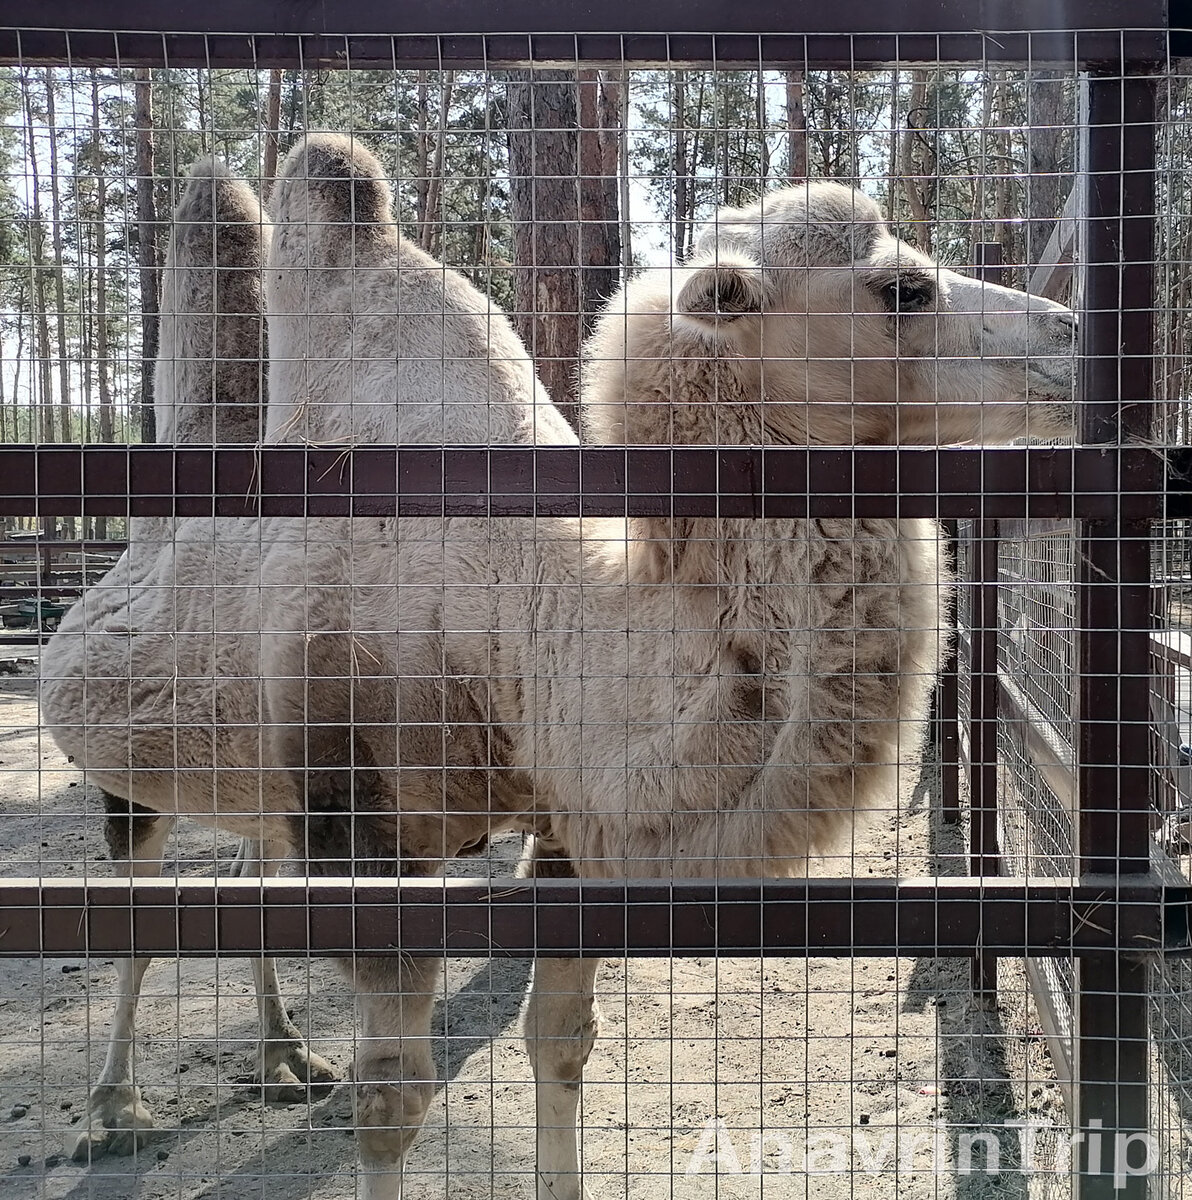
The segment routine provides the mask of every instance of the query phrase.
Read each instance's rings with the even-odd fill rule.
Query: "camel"
[[[422,875],[507,828],[533,835],[528,873],[590,877],[795,876],[873,811],[893,804],[900,741],[921,722],[937,668],[948,573],[929,520],[425,518],[181,522],[150,573],[108,605],[78,605],[44,656],[43,713],[54,738],[104,790],[159,813],[190,816],[296,855],[313,875]],[[583,353],[582,404],[587,439],[606,444],[915,445],[1069,435],[1073,418],[1073,313],[1055,303],[969,279],[939,266],[890,233],[873,201],[841,184],[815,182],[771,193],[749,208],[722,210],[685,266],[639,273],[608,305]],[[463,280],[399,238],[379,164],[355,139],[313,134],[291,151],[275,185],[264,278],[269,348],[266,442],[570,445],[573,441],[506,320]],[[361,1040],[354,1069],[361,1197],[401,1200],[403,1165],[433,1092],[428,1026],[439,964],[421,958],[356,959],[347,964],[359,1001]],[[537,1200],[584,1199],[576,1135],[580,1081],[598,1029],[594,960],[539,959],[523,1015],[538,1104]],[[132,1081],[92,1099],[91,1121],[100,1138],[126,1121]]]

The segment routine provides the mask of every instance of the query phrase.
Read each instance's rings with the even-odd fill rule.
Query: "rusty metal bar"
[[[969,957],[978,942],[995,955],[1127,955],[1186,947],[1190,888],[1165,887],[1157,876],[1124,883],[1111,877],[1087,879],[1077,886],[1040,880],[886,879],[727,881],[700,880],[630,881],[414,879],[387,883],[292,879],[218,882],[213,880],[0,881],[0,958],[46,955],[297,955],[360,952],[479,956],[592,955],[645,957],[721,953],[830,956],[908,954]]]
[[[1065,0],[1042,7],[1031,0],[913,0],[882,8],[861,0],[803,0],[793,21],[764,0],[741,0],[728,15],[719,0],[656,0],[651,5],[580,5],[541,0],[505,0],[499,5],[453,0],[435,5],[395,5],[376,0],[345,0],[332,6],[287,3],[282,0],[218,0],[166,10],[152,0],[128,0],[106,21],[119,29],[101,29],[93,0],[61,0],[52,6],[30,0],[7,0],[0,32],[0,61],[101,63],[141,66],[340,68],[479,68],[586,61],[648,65],[678,63],[852,69],[897,61],[983,61],[1075,64],[1153,60],[1166,53],[1167,4],[1161,0]]]
[[[735,447],[625,448],[480,448],[374,447],[347,449],[292,447],[242,448],[36,444],[0,447],[0,515],[175,516],[505,516],[650,515],[801,518],[812,517],[1067,518],[1151,520],[1163,513],[1165,484],[1159,458],[1144,447],[752,449]]]

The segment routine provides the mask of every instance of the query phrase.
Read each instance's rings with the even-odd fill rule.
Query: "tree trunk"
[[[680,259],[685,259],[687,247],[687,218],[689,203],[690,180],[688,176],[688,115],[686,109],[687,73],[681,70],[674,73],[672,93],[672,122],[675,129],[674,168],[674,253]]]
[[[444,72],[441,81],[439,117],[437,127],[433,161],[430,165],[425,194],[425,214],[421,232],[422,248],[430,254],[441,254],[443,227],[443,215],[440,210],[442,192],[446,139],[454,81],[454,72]]]
[[[577,185],[576,76],[574,71],[551,70],[529,71],[510,71],[507,94],[510,194],[515,253],[515,325],[530,350],[540,375],[552,398],[573,423],[577,420],[575,382],[582,330],[582,301],[577,230],[580,217]]]
[[[1015,243],[1017,224],[1011,221],[1010,187],[1008,179],[1011,147],[1006,112],[1006,75],[1004,71],[997,74],[997,85],[994,93],[992,149],[998,163],[994,187],[994,221],[993,240],[1002,244],[1003,264],[1013,264],[1021,260]]]
[[[25,341],[25,326],[22,318],[26,308],[26,294],[23,282],[18,291],[16,303],[17,323],[17,336],[12,389],[13,405],[12,424],[12,441],[21,441],[18,403],[19,399],[21,374]]]
[[[281,98],[283,73],[281,69],[275,68],[270,70],[267,95],[265,133],[261,187],[261,199],[267,201],[276,177],[279,154],[280,132]]]
[[[466,206],[471,218],[469,227],[471,248],[467,257],[469,278],[478,289],[486,294],[491,294],[491,254],[489,216],[493,204],[492,189],[493,162],[494,154],[486,151],[478,155],[475,184],[475,199]]]
[[[303,75],[302,71],[294,70],[291,75],[291,85],[286,101],[286,128],[288,135],[292,138],[298,130],[298,123],[301,110],[301,99],[303,92]]]
[[[84,271],[81,301],[81,340],[83,415],[83,441],[90,443],[94,438],[94,430],[92,397],[94,393],[93,334],[94,294],[92,271]],[[80,253],[86,256],[84,261],[90,261],[92,239],[89,231],[85,228],[81,233]]]
[[[684,219],[685,239],[682,245],[682,256],[684,260],[689,259],[694,248],[695,224],[698,202],[698,193],[695,184],[697,177],[701,150],[700,133],[704,128],[704,112],[707,95],[707,72],[699,72],[694,108],[690,115],[691,127],[695,135],[689,139],[690,159],[682,166],[686,183]],[[713,115],[715,110],[715,103],[713,99]]]
[[[4,379],[4,341],[0,336],[0,444],[5,443],[9,440],[7,434],[7,425],[6,402]]]
[[[838,174],[837,165],[839,157],[838,144],[840,137],[838,130],[843,127],[836,112],[836,104],[838,88],[834,71],[829,71],[824,74],[823,83],[823,103],[821,117],[817,124],[816,143],[820,161],[816,173],[831,178]]]
[[[96,234],[95,257],[96,296],[95,305],[95,344],[97,377],[100,402],[99,427],[101,441],[107,443],[113,440],[112,400],[109,380],[106,277],[106,183],[99,152],[101,133],[98,76],[98,71],[92,68],[92,136],[96,185],[95,198],[95,224]]]
[[[991,70],[985,73],[982,85],[982,108],[979,126],[977,130],[977,160],[976,169],[971,176],[973,225],[971,235],[973,245],[979,242],[1001,239],[990,237],[987,186],[992,167],[990,157],[995,145],[993,127],[994,95],[996,88],[997,73]]]
[[[768,137],[769,122],[766,107],[765,74],[763,70],[758,70],[756,80],[756,94],[759,148],[759,177],[763,188],[769,181],[771,162],[770,149]]]
[[[208,98],[204,83],[205,70],[201,68],[196,72],[196,80],[197,84],[196,95],[197,118],[201,152],[206,155],[209,151],[207,111]]]
[[[891,69],[890,83],[889,154],[886,187],[886,221],[892,225],[897,221],[899,188],[898,183],[901,145],[898,130],[898,122],[900,91],[900,73],[897,67]]]
[[[99,394],[99,441],[109,444],[113,439],[112,400],[109,378],[106,279],[106,185],[100,152],[101,136],[98,71],[93,68],[91,73],[92,85],[92,145],[95,175],[95,228],[96,232],[95,253],[95,364]],[[103,538],[107,536],[106,518],[100,517],[96,521],[96,537]]]
[[[631,258],[627,256],[626,246],[630,240],[627,150],[628,146],[628,73],[616,70],[601,70],[600,77],[598,111],[601,134],[600,143],[602,172],[608,182],[606,196],[607,210],[617,224],[616,246],[621,273],[613,284],[613,289],[631,265]],[[625,177],[621,177],[623,161],[625,165]]]
[[[620,233],[622,275],[624,279],[633,266],[630,181],[630,146],[629,142],[630,114],[629,71],[619,71],[614,75],[611,71],[606,77],[606,91],[610,104],[615,103],[617,111],[616,124],[616,172],[619,183]],[[613,126],[611,119],[608,125]]]
[[[1028,85],[1027,175],[1028,198],[1027,203],[1028,228],[1026,252],[1029,264],[1036,265],[1062,211],[1071,182],[1064,153],[1064,144],[1072,125],[1072,113],[1065,110],[1064,73],[1052,70],[1031,72]]]
[[[37,382],[37,438],[51,443],[55,436],[53,412],[51,349],[47,314],[45,246],[45,227],[40,204],[39,171],[32,100],[32,74],[27,72],[21,77],[27,129],[30,172],[30,198],[32,216],[30,239],[31,297],[35,308],[35,331],[38,363]]]
[[[52,230],[59,374],[60,438],[63,442],[71,441],[71,413],[69,360],[67,346],[63,255],[62,214],[59,184],[58,131],[56,127],[52,70],[46,67],[44,78],[47,102],[47,123],[49,132],[51,155],[51,172]],[[72,536],[69,527],[66,536]]]
[[[141,334],[140,424],[142,441],[152,444],[156,439],[153,384],[158,342],[159,312],[159,267],[154,186],[154,137],[151,72],[142,68],[135,72],[135,92],[136,150],[135,154],[139,280],[142,319]]]
[[[805,94],[805,77],[802,71],[789,70],[784,73],[785,83],[786,126],[788,135],[787,158],[787,176],[790,181],[802,181],[808,177],[807,121],[804,104]]]
[[[610,107],[602,99],[601,71],[586,68],[578,72],[577,89],[579,129],[578,138],[581,292],[584,336],[590,333],[597,314],[616,290],[619,281],[621,252],[618,216],[617,157],[617,127],[604,125]]]
[[[932,251],[932,236],[926,184],[933,167],[926,161],[928,146],[922,131],[928,127],[927,93],[929,76],[927,70],[914,70],[911,74],[912,80],[910,100],[902,144],[901,163],[902,179],[912,218],[919,227],[919,237],[923,248],[929,255]]]
[[[430,173],[430,133],[428,72],[420,71],[417,75],[416,100],[416,123],[414,174],[415,204],[415,218],[418,228],[418,243],[421,247],[426,240],[429,217]]]

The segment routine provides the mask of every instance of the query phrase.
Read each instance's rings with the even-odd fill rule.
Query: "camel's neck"
[[[631,583],[668,585],[711,584],[736,588],[765,583],[764,572],[766,561],[776,553],[790,550],[803,535],[798,522],[782,521],[780,532],[772,527],[776,523],[745,519],[640,517],[628,521],[626,555]],[[781,548],[773,539],[776,535],[782,538]]]
[[[768,519],[699,517],[678,519],[646,517],[626,521],[624,543],[616,546],[606,539],[598,551],[608,569],[618,571],[632,584],[642,587],[708,586],[735,591],[813,583],[825,562],[830,561],[835,572],[845,560],[854,561],[859,576],[896,582],[901,541],[909,534],[905,523],[889,519]],[[910,534],[917,542],[933,532],[919,528],[924,522],[915,522]]]

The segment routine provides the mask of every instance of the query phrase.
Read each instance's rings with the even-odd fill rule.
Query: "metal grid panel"
[[[999,567],[1001,614],[1000,667],[1023,694],[1023,699],[1037,711],[1037,718],[1051,727],[1048,733],[1067,752],[1074,744],[1074,719],[1071,702],[1075,673],[1075,600],[1073,558],[1073,531],[1070,526],[1055,528],[1033,524],[1019,537],[1008,537],[1001,543]]]
[[[876,822],[830,847],[812,874],[854,878],[834,892],[813,882],[806,896],[770,897],[766,906],[731,890],[699,899],[675,887],[609,894],[585,881],[576,893],[547,879],[534,886],[442,892],[433,883],[423,912],[396,919],[382,896],[330,886],[310,912],[286,903],[283,892],[266,889],[272,909],[252,910],[253,898],[262,894],[259,884],[225,889],[218,915],[205,902],[202,888],[179,894],[175,885],[137,894],[134,925],[125,898],[83,914],[78,892],[12,892],[10,911],[36,917],[20,929],[20,946],[59,949],[85,936],[84,946],[127,947],[130,930],[140,948],[254,953],[264,933],[269,947],[375,949],[392,945],[394,928],[400,950],[428,949],[445,944],[474,955],[494,944],[513,951],[580,947],[720,949],[716,959],[678,958],[672,965],[632,963],[614,970],[601,986],[611,1037],[608,1058],[594,1058],[586,1076],[582,1127],[585,1171],[595,1200],[603,1194],[644,1194],[662,1184],[684,1195],[767,1194],[772,1188],[802,1187],[805,1170],[817,1196],[969,1194],[972,1163],[966,1169],[957,1156],[975,1147],[983,1178],[1000,1190],[1007,1179],[1022,1175],[1022,1148],[1012,1120],[1042,1116],[1052,1132],[1043,1135],[1049,1154],[1065,1141],[1054,1079],[1032,1048],[1040,1045],[1025,979],[1011,969],[1002,979],[1002,1008],[993,1018],[969,1003],[967,981],[943,958],[980,943],[995,954],[1050,945],[1062,955],[1080,950],[1091,962],[1088,990],[1104,992],[1102,1010],[1120,1007],[1109,1023],[1129,1038],[1129,1015],[1117,995],[1105,993],[1106,952],[1164,936],[1150,892],[1117,893],[1106,932],[1095,914],[1107,908],[1102,885],[1068,893],[1058,910],[1046,890],[1020,909],[1012,900],[1016,886],[985,879],[954,899],[930,885],[923,893],[880,883],[867,891],[868,877],[925,875],[938,884],[965,859],[957,834],[939,823],[937,775],[919,767],[922,726],[909,720],[897,732],[892,791],[876,807]],[[677,278],[673,261],[692,249],[689,233],[717,201],[740,202],[790,168],[773,161],[785,144],[789,153],[798,126],[791,124],[792,104],[801,104],[806,122],[809,154],[823,152],[824,163],[811,165],[849,182],[867,184],[879,204],[893,205],[906,233],[960,265],[975,265],[974,242],[1000,233],[1012,281],[1021,282],[1037,258],[1034,232],[1051,229],[1060,206],[1049,207],[1043,195],[1073,177],[1073,162],[1043,172],[1034,168],[1032,155],[1059,132],[1077,126],[1075,67],[1095,57],[1112,85],[1127,56],[1158,52],[1158,12],[1145,29],[1033,35],[968,33],[936,7],[906,36],[838,36],[856,13],[817,8],[806,16],[823,38],[741,36],[753,32],[750,13],[741,12],[738,31],[709,38],[699,32],[704,18],[688,9],[682,17],[694,34],[662,38],[647,30],[636,38],[549,35],[550,24],[502,16],[515,28],[542,27],[544,36],[511,35],[468,14],[463,37],[441,39],[374,36],[375,24],[308,31],[292,38],[287,23],[260,22],[248,29],[277,28],[282,34],[247,39],[212,36],[234,30],[240,17],[214,10],[212,28],[197,34],[138,35],[138,19],[131,8],[125,33],[96,35],[75,30],[68,38],[34,29],[0,40],[23,73],[9,78],[35,96],[41,81],[39,55],[67,64],[63,87],[72,104],[73,136],[87,131],[85,58],[110,46],[124,66],[114,82],[102,83],[100,127],[126,150],[140,120],[135,110],[139,90],[158,88],[171,100],[157,127],[171,136],[159,218],[177,200],[187,157],[207,142],[237,160],[264,191],[272,173],[268,169],[271,121],[258,118],[269,107],[269,81],[262,75],[222,73],[222,65],[236,60],[258,69],[279,63],[301,50],[308,74],[294,77],[300,125],[335,124],[379,149],[384,171],[396,182],[399,218],[409,235],[462,269],[476,287],[517,310],[521,282],[537,269],[534,286],[547,288],[549,299],[524,306],[517,323],[557,401],[566,401],[575,355],[554,339],[559,317],[577,326],[588,309],[583,281],[616,275],[618,257],[587,266],[577,293],[550,293],[552,274],[574,274],[574,257],[552,272],[551,223],[543,206],[561,201],[550,191],[551,170],[515,168],[517,153],[541,153],[554,134],[572,121],[597,134],[609,118],[600,107],[619,90],[619,109],[637,137],[629,139],[628,160],[611,165],[595,136],[598,170],[577,173],[604,186],[614,178],[628,186],[628,203],[648,214],[640,221],[628,220],[626,230],[638,246],[638,263]],[[318,414],[296,407],[295,418],[267,441],[294,442],[309,438],[340,443],[330,450],[13,456],[12,506],[26,503],[35,489],[43,501],[34,507],[43,519],[50,514],[110,520],[120,534],[133,517],[147,523],[153,514],[188,518],[206,545],[218,532],[211,524],[194,524],[209,512],[292,521],[286,526],[252,525],[257,552],[268,542],[258,531],[283,529],[309,552],[346,562],[346,586],[357,588],[348,629],[377,632],[367,600],[376,584],[361,559],[387,537],[365,520],[382,520],[392,513],[485,518],[474,527],[455,527],[492,598],[501,594],[484,564],[493,562],[498,518],[537,513],[521,534],[500,544],[499,562],[558,539],[557,528],[544,522],[563,513],[628,513],[662,522],[663,543],[721,546],[726,520],[744,518],[750,528],[738,536],[778,551],[775,520],[812,516],[829,522],[824,542],[846,547],[856,535],[856,518],[978,515],[984,524],[997,517],[1094,515],[1105,521],[1155,516],[1158,492],[1146,457],[1008,452],[1002,456],[928,453],[926,458],[857,451],[691,454],[655,451],[655,459],[618,452],[488,454],[437,450],[401,457],[356,451],[349,461],[342,448],[367,445],[373,410],[380,411],[389,399],[358,401],[347,435],[329,438]],[[149,1036],[137,1076],[154,1102],[166,1154],[146,1186],[143,1154],[138,1167],[68,1167],[53,1152],[29,1156],[18,1182],[39,1194],[77,1170],[79,1183],[95,1194],[124,1195],[130,1187],[157,1187],[163,1195],[199,1195],[208,1185],[254,1194],[258,1188],[286,1187],[296,1195],[391,1195],[355,1171],[342,1135],[354,1123],[344,1090],[320,1107],[305,1088],[262,1089],[260,1081],[228,1086],[229,1058],[249,1059],[259,1031],[245,997],[229,1001],[227,988],[218,989],[226,968],[223,957],[199,973],[180,971],[165,986],[180,998],[165,1036]],[[454,967],[432,991],[438,1000],[444,1049],[433,1073],[451,1081],[432,1108],[407,1175],[406,1194],[527,1194],[533,1187],[533,1155],[510,1153],[532,1139],[533,1084],[520,1056],[514,1020],[527,974],[523,965],[495,959],[478,969]],[[27,753],[41,756],[29,807],[18,809],[21,843],[12,865],[19,872],[52,875],[64,869],[92,883],[97,842],[83,841],[77,854],[58,838],[63,821],[88,831],[82,789],[53,791],[54,750],[14,708],[12,730]],[[369,1040],[354,1034],[341,991],[322,965],[304,959],[299,991],[305,986],[299,1031],[340,1063],[371,1052]],[[14,1122],[37,1117],[35,1137],[14,1133],[17,1146],[44,1148],[62,1143],[86,1118],[79,1118],[81,1100],[61,1099],[68,1087],[44,1072],[35,1102],[13,1101]],[[126,322],[107,382],[114,391],[111,416],[128,409],[146,375],[138,366],[135,295],[129,242],[103,250],[122,255],[127,288],[115,299]],[[89,967],[58,977],[52,960],[42,960],[40,974],[15,975],[11,995],[31,980],[53,1007],[64,999],[77,1039],[102,1012]],[[480,665],[451,677],[485,676],[506,684],[516,674],[523,689],[565,685],[613,672],[617,652],[607,650],[552,676],[546,643],[530,672],[508,672],[500,668],[495,642]],[[954,179],[970,183],[971,201],[916,221],[914,193],[900,197],[898,172],[930,178],[941,151],[960,155],[951,168]],[[1075,1098],[1076,1121],[1087,1120],[1093,1112],[1129,1130],[1138,1118],[1124,1078],[1104,1076],[1105,1060],[1085,1060],[1086,1082],[1114,1093]],[[1147,1183],[1177,1185],[1181,1176],[1166,1160],[1162,1172],[1070,1180],[1059,1159],[1033,1181],[1050,1193],[1075,1182],[1084,1197],[1101,1187],[1138,1196]],[[220,857],[225,863],[235,851],[228,839],[192,830],[171,849],[173,878],[210,870]],[[784,972],[760,956],[735,961],[732,948],[855,951],[888,949],[896,957],[787,964]],[[656,440],[780,445],[782,429],[734,429],[726,416],[694,438],[673,424]],[[682,726],[674,691],[698,673],[675,662],[655,680],[654,712],[641,718],[660,725]],[[351,695],[348,728],[370,725],[366,711],[383,687],[356,658],[323,671],[332,680],[350,673],[373,681]],[[610,75],[584,80],[573,96],[574,118],[552,108],[573,72],[558,78],[558,59],[567,67],[579,56],[613,64]],[[31,142],[30,166],[12,172],[23,181],[17,201],[40,194],[29,174],[46,154],[55,157],[49,121]],[[484,722],[450,719],[442,699],[419,725],[467,741]],[[198,1096],[214,1096],[213,1116],[195,1107],[188,1053],[200,1031],[215,1034],[213,1050],[200,1056]],[[555,70],[531,77],[494,77],[474,69],[523,59],[555,59]],[[356,377],[385,359],[362,341],[348,357],[338,383],[356,388]],[[721,70],[701,85],[715,90],[701,114],[687,108],[700,79],[683,59],[712,61]],[[1063,623],[1044,611],[1038,597],[1029,618],[1039,642],[1053,653]],[[517,857],[517,844],[495,839],[479,865],[498,876],[510,871]],[[598,572],[578,586],[581,629],[600,619]],[[1091,795],[1114,766],[1085,746],[1079,760]],[[353,787],[366,789],[378,769],[376,745],[346,771]],[[38,1039],[16,1037],[16,1062],[47,1061],[48,1033]],[[645,588],[618,601],[629,631],[649,611]],[[761,712],[721,714],[722,735],[747,722],[768,723],[766,687],[761,688]],[[91,228],[137,229],[125,187],[121,219],[90,214]],[[500,920],[519,911],[532,917],[520,940],[494,936]],[[584,207],[593,197],[559,174],[587,231],[599,225]],[[391,308],[370,308],[367,280],[356,277],[354,313],[393,318]],[[749,858],[712,864],[712,875],[760,872],[755,845]],[[344,842],[353,867],[385,868],[353,835]],[[322,702],[306,689],[301,718],[307,730],[333,724],[315,707]],[[860,70],[864,63],[899,59],[928,69],[876,75]],[[438,525],[427,525],[419,536],[429,554],[441,554],[451,540]],[[1035,769],[1003,738],[1003,769],[1025,777]],[[413,117],[414,129],[404,134],[375,118],[379,96],[396,119]],[[466,793],[467,763],[446,762],[444,795],[458,784]],[[444,170],[428,173],[435,155],[435,120],[446,115],[449,132],[441,144]],[[1022,30],[1040,28],[1026,10],[1005,10],[998,20]],[[974,121],[944,116],[944,102],[975,115],[985,101],[1002,107]],[[439,578],[442,599],[463,608],[467,589]],[[853,313],[846,352],[854,373],[868,356],[859,352]],[[150,61],[172,73],[152,78],[131,75],[132,63]],[[1100,850],[1122,845],[1125,858],[1139,853],[1119,827]],[[1075,1023],[1052,1034],[1062,1040],[1103,1035]],[[739,316],[730,291],[713,293],[723,318]],[[526,632],[492,611],[503,643]],[[319,231],[322,223],[272,214],[292,230]],[[502,205],[528,204],[535,216],[504,221]],[[666,155],[693,154],[688,173],[666,169]],[[438,678],[443,660],[405,672],[407,678]],[[513,440],[495,437],[500,415],[491,413],[476,441]],[[1107,626],[1102,612],[1073,617],[1077,629]],[[934,65],[951,56],[980,60],[982,70]],[[501,763],[485,787],[488,805],[497,809]],[[453,204],[480,204],[489,220],[465,219]],[[548,1123],[558,1097],[539,1093],[539,1119]],[[622,58],[635,53],[659,60],[662,68],[648,71]],[[214,428],[194,440],[255,441]],[[77,159],[70,169],[52,172],[54,179],[89,178]],[[545,742],[533,753],[535,769],[553,770]],[[301,606],[308,620],[317,605],[308,577]],[[484,756],[500,753],[500,740],[514,731],[485,737]],[[263,1099],[297,1099],[296,1109],[265,1109]],[[583,990],[583,973],[560,976],[558,986]],[[324,62],[359,70],[315,75],[313,65]],[[918,663],[903,672],[903,688],[928,672]],[[828,134],[845,131],[853,140],[842,155]],[[1056,721],[1064,708],[1054,687],[1039,690],[1051,700]],[[563,1170],[554,1195],[573,1195],[569,1172]],[[272,359],[288,360],[277,346],[278,310],[274,309]],[[47,406],[28,410],[35,427],[52,415]],[[946,369],[934,376],[933,402],[947,386]],[[746,616],[741,631],[775,637]],[[30,354],[29,365],[52,366],[53,354]],[[293,592],[293,576],[271,580],[270,587]],[[216,696],[231,703],[239,667],[228,677],[229,690]],[[302,1069],[302,1053],[288,1048],[287,1066]],[[158,494],[158,504],[129,502],[130,495]],[[669,521],[679,516],[693,525],[678,536]],[[1013,154],[1023,154],[1024,171],[1005,170]],[[318,524],[354,512],[358,524]],[[256,1139],[254,1149],[236,1148],[237,1133]],[[163,545],[173,531],[147,533],[146,540]],[[233,354],[234,366],[253,366],[254,355]],[[937,427],[926,442],[958,440]],[[173,638],[185,632],[185,621],[171,622],[166,631]],[[514,138],[505,150],[501,122],[513,125]],[[563,424],[538,441],[566,440]],[[1179,1125],[1168,1126],[1168,1147],[1184,1133]],[[583,104],[597,103],[598,117],[591,126]],[[48,282],[44,271],[30,272],[31,287]],[[858,122],[874,94],[871,125]],[[422,67],[426,75],[394,72],[391,67]],[[1105,389],[1087,389],[1105,411]],[[234,1113],[220,1100],[228,1095],[243,1103]],[[1118,808],[1101,792],[1099,805],[1111,814]],[[240,873],[254,876],[263,864],[247,862]],[[973,693],[968,683],[961,703],[971,712]],[[82,976],[82,995],[70,992],[72,977]],[[858,649],[843,674],[859,672]],[[305,303],[317,310],[323,296],[316,290]],[[662,159],[650,164],[649,150],[663,145]],[[560,865],[554,858],[539,867],[546,876]],[[1025,225],[1005,219],[1010,212],[1027,214]],[[519,202],[513,195],[520,182],[531,186]],[[256,990],[269,992],[268,976],[256,978]],[[847,1039],[849,1060],[843,1071],[840,1049]],[[757,670],[742,671],[767,677],[763,653]],[[616,713],[595,714],[593,729]],[[840,360],[841,355],[819,354],[821,364]],[[401,425],[394,435],[370,440],[402,441]],[[661,874],[685,873],[667,861]],[[445,357],[426,356],[433,372]],[[1094,109],[1093,120],[1106,121],[1106,109]],[[675,371],[683,356],[671,356],[668,370]],[[36,235],[36,221],[26,219],[26,233]],[[182,1129],[200,1128],[189,1144]],[[42,392],[53,395],[53,370]],[[1143,27],[1149,23],[1138,9],[1132,15]],[[982,669],[996,680],[996,661]],[[307,345],[306,362],[321,360]],[[919,949],[927,958],[898,957]],[[36,127],[37,115],[27,110],[25,120]],[[85,281],[95,258],[77,276]],[[717,526],[693,523],[714,516]]]

